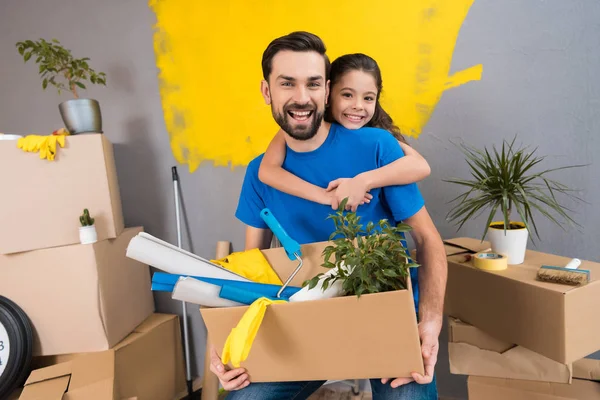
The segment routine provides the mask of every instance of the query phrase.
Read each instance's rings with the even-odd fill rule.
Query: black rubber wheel
[[[6,398],[17,388],[23,385],[30,372],[33,344],[33,331],[30,320],[22,309],[12,301],[4,296],[0,296],[0,399]]]

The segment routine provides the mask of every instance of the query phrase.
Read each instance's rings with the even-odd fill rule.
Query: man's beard
[[[309,140],[315,136],[322,122],[324,115],[324,111],[320,112],[310,104],[302,105],[292,104],[283,107],[283,113],[276,112],[272,105],[271,105],[273,117],[277,123],[288,135],[297,140]],[[293,125],[289,122],[288,118],[293,119],[288,113],[289,110],[300,111],[305,110],[314,112],[310,117],[313,121],[308,125],[304,125],[294,128]],[[301,123],[300,121],[296,121],[297,123]]]

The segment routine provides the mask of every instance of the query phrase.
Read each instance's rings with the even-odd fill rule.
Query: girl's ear
[[[327,80],[325,90],[326,88],[325,101],[326,106],[328,105],[330,90],[330,80]]]
[[[266,104],[269,105],[271,104],[271,99],[269,87],[267,81],[263,80],[261,82],[261,93],[264,99]]]

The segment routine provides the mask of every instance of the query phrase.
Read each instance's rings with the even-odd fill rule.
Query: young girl
[[[358,129],[364,126],[381,128],[389,131],[399,142],[405,156],[385,166],[362,173],[352,178],[342,178],[331,181],[326,189],[305,181],[282,168],[286,152],[285,133],[280,130],[268,146],[259,169],[259,179],[264,183],[286,193],[322,204],[329,205],[335,210],[344,198],[348,197],[347,210],[355,211],[360,204],[368,203],[372,197],[368,192],[372,189],[387,186],[408,184],[422,180],[430,174],[430,167],[424,158],[407,144],[400,131],[393,123],[392,118],[384,111],[379,102],[382,85],[381,73],[377,63],[370,57],[363,54],[349,54],[340,57],[331,64],[330,79],[331,88],[329,105],[326,109],[324,119],[328,122],[336,122],[348,129]]]

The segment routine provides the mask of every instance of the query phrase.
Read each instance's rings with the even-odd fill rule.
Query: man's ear
[[[326,83],[326,91],[325,104],[327,105],[328,103],[330,91],[330,80],[327,80]]]
[[[261,93],[264,99],[266,104],[269,105],[271,104],[271,99],[269,86],[266,80],[262,80],[261,83]]]

